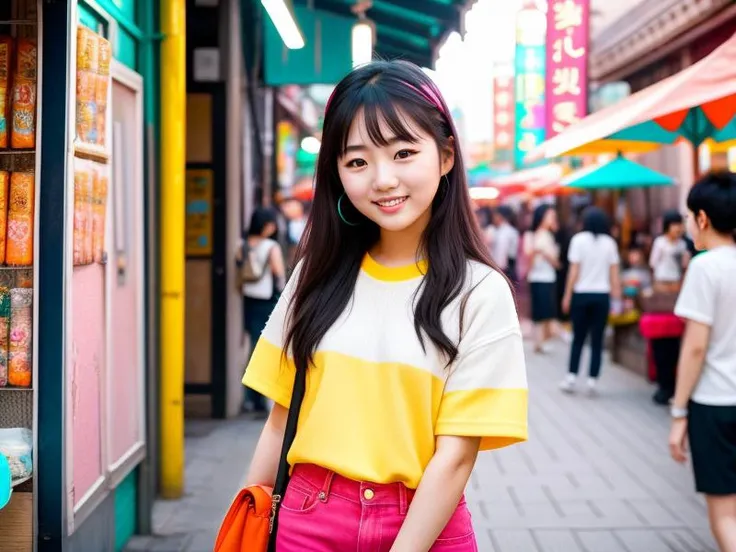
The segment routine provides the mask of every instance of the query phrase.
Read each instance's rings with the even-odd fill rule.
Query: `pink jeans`
[[[414,493],[402,484],[376,484],[350,480],[318,466],[310,465],[296,465],[280,508],[276,545],[277,552],[389,552],[405,518]],[[431,552],[478,552],[469,511],[463,498],[433,546]]]

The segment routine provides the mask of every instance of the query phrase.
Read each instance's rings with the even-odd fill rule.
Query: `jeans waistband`
[[[365,505],[384,506],[397,506],[403,515],[407,512],[415,491],[400,483],[383,484],[352,480],[325,468],[310,464],[297,464],[293,469],[290,484],[301,485],[308,484],[312,490],[319,492],[318,498],[323,501],[327,501],[332,494],[347,500]]]

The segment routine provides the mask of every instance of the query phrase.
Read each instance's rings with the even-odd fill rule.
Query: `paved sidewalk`
[[[716,548],[710,534],[703,500],[694,493],[690,468],[677,465],[668,457],[667,444],[669,420],[666,410],[651,403],[652,387],[635,374],[605,363],[598,397],[564,395],[556,388],[565,371],[567,345],[559,342],[550,354],[541,356],[527,353],[530,390],[530,442],[480,456],[468,488],[467,498],[473,514],[480,552],[716,552]],[[186,552],[211,552],[218,525],[237,488],[242,483],[261,424],[240,418],[226,422],[192,421],[187,423],[186,497],[179,501],[156,503],[154,524],[157,536],[137,538],[129,544],[128,551]]]

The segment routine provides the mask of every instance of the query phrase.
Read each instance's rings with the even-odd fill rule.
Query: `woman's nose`
[[[399,180],[396,174],[391,168],[384,165],[379,165],[376,175],[375,182],[375,188],[380,191],[393,189],[397,187]]]

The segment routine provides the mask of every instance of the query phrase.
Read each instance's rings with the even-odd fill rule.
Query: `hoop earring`
[[[344,191],[343,193],[338,200],[337,205],[337,211],[339,216],[343,223],[349,226],[359,226],[360,223],[353,223],[348,221],[343,214],[341,204],[341,202],[346,195]]]

